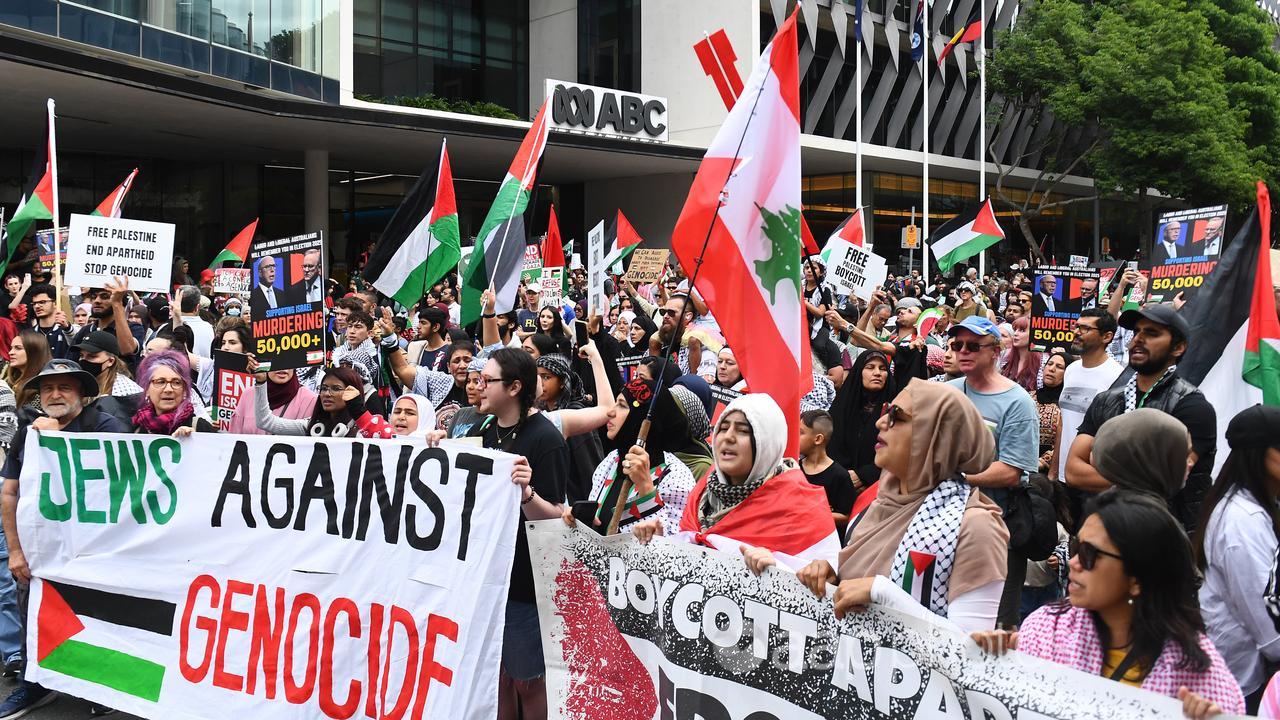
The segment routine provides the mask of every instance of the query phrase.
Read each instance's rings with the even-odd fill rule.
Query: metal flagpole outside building
[[[930,0],[922,0],[922,33],[921,40],[922,48],[921,65],[923,92],[922,125],[923,131],[923,212],[921,237],[927,241],[929,237],[930,218],[929,177],[930,127],[929,82],[927,69],[931,58],[929,39],[929,10]],[[929,283],[929,249],[922,251],[922,275],[927,289]]]
[[[977,0],[980,4],[980,36],[978,40],[977,60],[979,69],[979,77],[980,101],[978,107],[980,118],[980,131],[977,152],[979,167],[979,179],[978,198],[980,203],[985,201],[987,194],[985,179],[986,120],[985,103],[985,44],[986,14],[985,10],[986,0]],[[979,253],[979,278],[985,275],[985,262],[986,248]]]
[[[863,124],[862,119],[863,114],[861,93],[862,83],[862,41],[860,36],[862,18],[860,13],[855,19],[855,28],[860,29],[855,35],[856,54],[855,65],[855,80],[857,96],[855,115],[855,211],[861,209],[863,196],[863,174],[862,169],[863,159],[862,154],[863,150],[862,141]],[[863,4],[855,5],[855,12],[861,9]],[[865,235],[866,224],[865,218],[862,218]]]

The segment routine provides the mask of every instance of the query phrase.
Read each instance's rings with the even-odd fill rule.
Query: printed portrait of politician
[[[1059,294],[1058,287],[1060,280],[1052,274],[1047,274],[1037,277],[1037,291],[1032,298],[1032,314],[1043,316],[1047,312],[1080,313],[1080,299],[1062,298]],[[1065,291],[1060,295],[1066,295]]]
[[[302,274],[301,278],[290,286],[291,296],[296,303],[324,302],[325,283],[321,276],[322,264],[322,257],[321,250],[316,248],[304,251],[301,264]]]
[[[259,260],[255,268],[256,283],[250,293],[250,307],[255,317],[263,317],[266,310],[295,305],[293,289],[284,289],[279,281],[280,266],[289,255],[279,257],[267,256]]]
[[[1220,254],[1225,227],[1225,216],[1220,215],[1208,218],[1204,222],[1204,229],[1202,247],[1199,254],[1210,256],[1216,256]]]
[[[1182,239],[1184,231],[1183,222],[1171,221],[1161,227],[1152,250],[1151,260],[1153,265],[1163,265],[1167,260],[1182,257],[1191,257],[1199,254],[1190,241],[1184,243]]]

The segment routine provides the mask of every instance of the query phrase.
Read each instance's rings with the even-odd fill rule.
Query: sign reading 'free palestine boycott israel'
[[[577,720],[699,718],[706,720],[908,719],[1005,720],[1109,720],[1181,717],[1181,702],[1014,652],[999,658],[987,655],[949,623],[922,610],[921,618],[877,608],[836,621],[830,598],[818,599],[785,570],[770,569],[758,578],[747,570],[741,557],[659,539],[643,547],[628,534],[605,537],[553,520],[527,524],[546,664],[549,717]]]
[[[33,572],[26,639],[28,680],[147,718],[160,719],[443,718],[494,718],[504,610],[515,543],[519,490],[510,480],[513,456],[446,441],[438,449],[404,442],[204,434],[180,441],[166,436],[29,433],[17,512],[20,536]]]

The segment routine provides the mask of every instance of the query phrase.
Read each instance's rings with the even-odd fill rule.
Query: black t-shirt
[[[851,511],[855,498],[855,491],[850,477],[847,470],[838,463],[832,461],[828,467],[817,474],[811,475],[806,470],[805,475],[810,484],[824,488],[832,512],[848,515]]]
[[[484,447],[523,456],[527,459],[532,471],[531,487],[543,499],[552,503],[564,503],[566,496],[566,479],[569,475],[569,459],[567,445],[560,431],[543,414],[534,414],[527,418],[522,429],[514,431],[510,428],[499,429],[495,419],[476,426],[471,435],[481,436]],[[518,529],[508,600],[531,603],[536,602],[531,564],[522,511]]]

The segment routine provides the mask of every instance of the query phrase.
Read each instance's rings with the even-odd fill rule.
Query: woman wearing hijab
[[[717,356],[717,365],[714,385],[743,393],[747,392],[746,383],[741,374],[736,358],[732,349],[727,345],[722,347]]]
[[[1168,511],[1162,501],[1150,494],[1115,488],[1098,495],[1088,506],[1087,517],[1078,535],[1080,549],[1070,562],[1069,597],[1039,609],[1026,618],[1018,632],[992,631],[973,633],[973,638],[985,651],[999,654],[1010,648],[1093,675],[1182,700],[1184,715],[1199,719],[1223,712],[1241,714],[1245,705],[1239,686],[1205,632],[1205,625],[1196,597],[1196,577],[1191,546],[1179,522]]]
[[[1054,451],[1062,424],[1059,400],[1063,387],[1066,369],[1075,359],[1065,353],[1058,351],[1048,355],[1043,367],[1041,387],[1033,392],[1039,420],[1039,430],[1040,472],[1045,473],[1056,479],[1058,465]]]
[[[275,370],[267,373],[267,391],[269,407],[273,415],[284,419],[293,420],[311,418],[318,399],[315,393],[301,385],[293,369]],[[241,398],[225,432],[239,434],[262,435],[268,434],[257,426],[254,420],[254,397],[249,393],[245,393]]]
[[[742,552],[750,569],[757,574],[778,561],[796,569],[815,559],[834,561],[840,547],[824,489],[810,484],[794,460],[783,458],[788,432],[785,416],[774,400],[766,394],[746,394],[731,401],[718,421],[714,441],[714,469],[696,484],[688,498],[674,541],[699,544],[728,552]],[[654,535],[665,533],[661,521],[647,520],[636,524],[632,531],[641,542],[648,542]]]
[[[1154,494],[1172,508],[1171,500],[1183,487],[1193,462],[1190,436],[1186,427],[1171,415],[1152,408],[1140,408],[1108,420],[1100,427],[1091,452],[1091,463],[1100,475],[1114,486]],[[1083,501],[1073,517],[1083,519]]]
[[[1280,540],[1280,407],[1257,405],[1238,413],[1227,426],[1226,439],[1231,449],[1216,482],[1203,501],[1201,520],[1194,542],[1197,564],[1205,579],[1199,590],[1199,601],[1211,639],[1239,683],[1250,715],[1257,712],[1270,667],[1280,663],[1280,632],[1260,600],[1265,595]]]
[[[395,436],[405,438],[426,438],[428,432],[435,429],[435,411],[429,400],[423,396],[415,394],[407,394],[399,397],[394,404],[390,416],[390,425],[391,431]]]
[[[281,418],[271,412],[268,396],[267,381],[264,375],[256,373],[257,363],[254,355],[249,355],[249,372],[258,375],[254,395],[255,422],[266,434],[321,437],[356,437],[386,439],[394,437],[389,423],[383,418],[368,411],[365,406],[363,381],[354,369],[347,367],[327,368],[321,377],[319,389],[319,400],[310,418],[294,420]]]
[[[598,504],[592,525],[602,533],[609,523],[619,498],[624,479],[630,479],[631,484],[619,525],[621,531],[652,515],[662,526],[665,534],[677,533],[687,499],[695,484],[694,474],[668,449],[681,443],[687,434],[687,423],[673,396],[665,389],[658,390],[653,381],[635,378],[623,387],[609,413],[606,428],[613,450],[601,462],[593,474],[590,498]],[[645,447],[637,445],[639,432],[652,402],[655,411]],[[570,508],[563,514],[567,523],[574,524]],[[620,456],[622,460],[621,473],[618,466]],[[654,403],[654,392],[659,395]]]
[[[566,489],[570,504],[588,498],[592,482],[592,476],[605,454],[596,430],[603,422],[590,422],[598,417],[603,421],[613,404],[608,401],[608,386],[598,354],[594,352],[594,343],[589,342],[582,350],[585,355],[588,347],[592,348],[590,354],[593,370],[597,370],[597,383],[603,378],[606,391],[598,407],[586,408],[582,380],[574,370],[568,357],[558,354],[542,355],[535,361],[539,383],[539,394],[536,406],[543,411],[564,436],[570,451],[570,474],[566,481]],[[565,419],[570,421],[566,427]]]
[[[888,355],[878,350],[866,350],[858,356],[848,377],[837,393],[830,410],[834,425],[832,437],[828,444],[827,453],[840,466],[848,469],[855,488],[860,491],[870,487],[880,478],[881,470],[875,463],[875,449],[878,433],[876,425],[891,397]]]
[[[184,352],[165,350],[148,355],[139,366],[138,377],[145,390],[139,409],[131,419],[137,433],[185,437],[193,432],[217,432],[215,426],[205,418],[198,415],[193,404],[193,391],[190,368]]]
[[[974,405],[956,388],[913,379],[877,423],[879,437],[874,461],[882,470],[877,497],[852,528],[849,543],[839,554],[839,573],[826,561],[814,561],[796,576],[818,596],[825,596],[827,585],[840,579],[835,598],[836,616],[872,603],[886,605],[920,617],[927,611],[946,618],[966,632],[994,628],[1007,570],[1008,533],[997,506],[965,481],[963,474],[983,471],[995,457],[994,439]],[[926,588],[913,571],[911,553],[933,555],[932,583]]]

